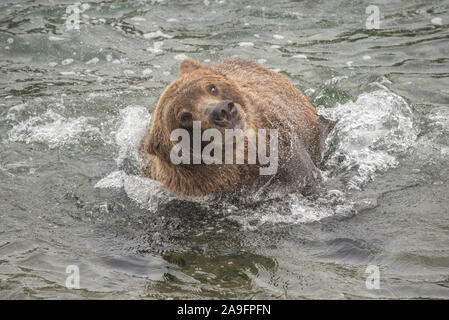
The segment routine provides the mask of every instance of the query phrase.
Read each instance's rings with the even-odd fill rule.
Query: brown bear
[[[187,58],[179,65],[179,76],[165,90],[159,100],[152,116],[150,129],[141,141],[139,151],[144,163],[143,169],[144,175],[158,181],[167,188],[184,196],[202,196],[219,192],[245,194],[288,193],[292,192],[309,193],[320,180],[319,164],[321,160],[323,142],[330,127],[322,124],[316,110],[305,95],[292,84],[287,77],[250,60],[240,58],[228,59],[205,66],[194,60]],[[258,159],[250,164],[249,156],[245,156],[244,163],[234,161],[230,163],[218,162],[207,164],[203,161],[174,164],[170,155],[177,141],[172,141],[171,134],[175,129],[184,129],[191,134],[194,123],[201,124],[201,132],[213,128],[224,134],[230,129],[241,129],[244,133],[251,129],[256,133],[263,129],[270,133],[265,140],[268,155],[273,151],[267,146],[271,142],[277,143],[277,171],[270,175],[262,175],[260,169],[265,166]],[[244,152],[249,150],[248,137],[244,137]],[[190,148],[188,158],[193,159],[196,153]],[[203,150],[206,146],[203,140],[199,149]],[[236,139],[232,138],[232,142],[236,148]]]

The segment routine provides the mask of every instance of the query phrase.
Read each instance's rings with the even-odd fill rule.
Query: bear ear
[[[181,75],[186,74],[203,67],[198,61],[188,58],[186,58],[180,63],[179,68],[179,75]]]

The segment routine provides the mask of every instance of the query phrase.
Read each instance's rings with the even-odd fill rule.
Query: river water
[[[154,298],[158,299],[195,298],[290,299],[315,298],[348,299],[357,298],[449,298],[449,1],[214,1],[96,1],[77,3],[65,0],[4,1],[0,5],[0,298]],[[288,76],[294,84],[308,95],[321,114],[337,123],[328,139],[322,167],[326,179],[319,193],[306,198],[296,194],[268,199],[225,199],[214,197],[187,202],[162,189],[156,182],[142,177],[136,145],[148,126],[151,111],[165,87],[176,77],[178,63],[187,56],[206,63],[234,56],[248,57]],[[371,29],[369,4],[379,8],[379,29]],[[80,289],[73,289],[70,284],[79,269]]]

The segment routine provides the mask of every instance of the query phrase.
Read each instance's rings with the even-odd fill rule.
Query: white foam
[[[250,42],[241,42],[240,41],[239,46],[244,47],[250,47],[254,46],[254,43]]]
[[[3,119],[13,121],[16,119],[16,115],[18,114],[27,108],[28,104],[26,103],[22,103],[24,104],[19,104],[14,106],[10,108],[9,109],[5,117],[3,117]]]
[[[338,105],[333,108],[320,108],[319,112],[329,119],[337,121],[335,127],[328,138],[327,143],[332,145],[334,150],[326,164],[335,172],[344,172],[351,175],[347,184],[349,188],[359,189],[364,184],[375,177],[376,172],[395,167],[399,164],[396,157],[397,153],[404,152],[413,145],[416,140],[417,134],[413,124],[411,108],[403,98],[387,90],[380,90],[360,95],[356,101]]]
[[[151,210],[155,208],[160,201],[166,201],[172,198],[170,194],[162,188],[160,184],[156,181],[139,176],[133,175],[129,175],[123,171],[119,170],[113,172],[95,184],[95,188],[121,189],[123,188],[128,197],[143,207]]]
[[[73,63],[74,60],[70,58],[64,60],[60,63],[63,65],[68,65],[72,63]]]
[[[120,171],[115,171],[111,173],[107,176],[96,183],[94,187],[97,188],[122,188],[124,184],[124,176],[127,174],[123,171],[119,170]]]
[[[433,19],[432,17],[431,23],[435,25],[443,25],[443,23],[442,18],[438,17],[434,17]]]
[[[160,53],[164,50],[161,49],[164,43],[161,41],[157,41],[153,43],[153,47],[150,47],[146,49],[148,51],[152,53]]]
[[[309,96],[315,93],[316,90],[312,88],[309,88],[305,90],[304,93],[308,96]]]
[[[95,64],[99,62],[99,58],[97,57],[95,57],[85,63],[87,65],[91,64]]]
[[[34,142],[45,143],[51,148],[61,147],[66,144],[75,142],[80,135],[85,132],[89,132],[92,134],[99,134],[99,130],[89,124],[89,120],[93,120],[84,116],[72,119],[64,117],[52,110],[49,110],[41,116],[32,117],[16,125],[8,132],[9,141],[30,143]]]
[[[326,217],[332,216],[341,211],[349,212],[353,204],[345,199],[342,192],[335,190],[330,190],[321,198],[317,200],[312,200],[297,194],[291,194],[284,197],[279,201],[263,204],[263,210],[252,210],[247,214],[241,214],[239,209],[230,205],[230,214],[229,219],[239,222],[244,230],[255,230],[261,226],[267,224],[296,224],[309,223],[314,221],[318,221]]]
[[[438,107],[429,111],[426,116],[428,120],[427,128],[428,132],[419,138],[416,148],[416,154],[419,159],[428,163],[437,159],[437,162],[445,162],[449,160],[449,109],[446,107]]]
[[[60,74],[65,76],[72,75],[76,75],[76,72],[72,71],[61,71]]]
[[[159,182],[140,176],[129,174],[122,170],[118,170],[111,173],[107,176],[96,183],[94,188],[113,188],[118,189],[123,188],[128,197],[147,209],[152,210],[161,201],[167,201],[173,198],[171,194],[161,187]],[[138,151],[138,146],[141,139],[147,130],[151,118],[147,109],[141,106],[130,106],[120,111],[119,127],[115,135],[115,141],[119,149],[116,161],[119,166],[122,162],[127,160],[140,166],[141,160]]]
[[[180,61],[185,59],[188,58],[185,54],[177,54],[179,55],[175,55],[174,58],[176,60]]]
[[[169,193],[164,190],[161,186],[159,182],[141,176],[131,175],[124,175],[123,180],[123,187],[127,195],[133,200],[150,210],[155,209],[159,201],[167,201],[172,198]]]
[[[345,79],[349,79],[348,78],[347,76],[336,76],[330,79],[325,81],[325,85],[334,85],[339,82]]]
[[[159,30],[155,32],[153,32],[147,33],[142,36],[146,39],[160,38],[160,37],[164,38],[169,39],[173,38],[173,36],[166,34],[165,34]]]
[[[90,7],[91,6],[87,3],[83,3],[80,8],[80,11],[83,12],[89,9]]]
[[[295,54],[297,55],[293,55],[292,58],[305,59],[307,59],[307,56],[303,54]]]
[[[65,40],[64,38],[53,36],[49,36],[49,38],[47,38],[51,41],[60,41]]]
[[[23,110],[27,107],[27,103],[21,103],[23,104],[19,104],[12,107],[7,111],[9,112],[13,112],[11,111],[18,112],[19,112]]]
[[[118,156],[116,160],[119,166],[126,158],[130,158],[133,161],[140,161],[140,158],[138,154],[138,144],[148,128],[149,123],[151,118],[150,114],[146,108],[142,106],[129,106],[120,111],[120,126],[115,135],[116,144],[118,145],[119,149]]]
[[[433,109],[429,112],[427,116],[430,121],[431,121],[433,127],[437,128],[441,131],[439,132],[444,132],[449,133],[449,109],[446,107],[440,107]]]
[[[142,75],[146,76],[147,75],[151,74],[152,72],[152,70],[148,68],[147,68],[143,70],[142,71]]]

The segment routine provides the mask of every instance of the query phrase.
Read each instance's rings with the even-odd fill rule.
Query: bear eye
[[[208,85],[207,88],[208,92],[213,95],[217,95],[218,94],[218,90],[215,85],[211,84],[212,85]]]
[[[192,119],[192,114],[188,112],[183,112],[185,113],[182,113],[180,117],[180,121],[185,124],[187,124],[191,122],[193,118]]]

